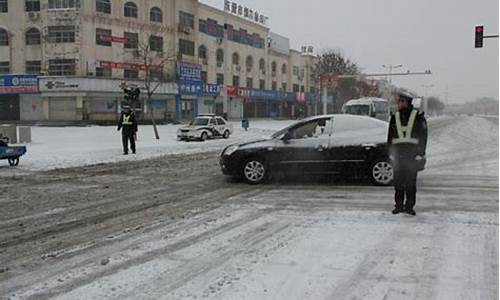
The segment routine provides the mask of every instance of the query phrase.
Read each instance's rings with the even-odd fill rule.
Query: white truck
[[[223,118],[219,116],[211,115],[200,115],[197,117],[186,126],[179,128],[177,132],[177,138],[180,140],[184,140],[188,141],[193,140],[199,140],[203,141],[214,138],[221,137],[225,139],[229,138],[233,132],[233,128],[232,124],[230,124]]]
[[[380,98],[372,97],[367,97],[363,98],[350,100],[343,105],[342,110],[342,114],[364,115],[379,119],[384,121],[388,121],[390,116],[391,111],[388,100]]]

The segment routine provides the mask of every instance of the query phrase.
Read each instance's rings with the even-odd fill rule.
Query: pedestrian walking
[[[412,104],[413,96],[408,92],[401,90],[397,92],[397,112],[391,115],[388,136],[389,154],[392,161],[394,172],[395,202],[395,207],[392,213],[397,214],[401,212],[405,212],[411,215],[416,215],[414,208],[416,201],[416,184],[418,171],[423,170],[426,160],[427,130],[427,125],[424,113],[414,108]]]
[[[130,149],[134,155],[136,151],[135,139],[138,128],[134,113],[131,110],[129,105],[125,105],[121,114],[118,126],[118,131],[122,130],[122,134],[123,154],[126,155],[128,154],[128,144],[130,141]]]

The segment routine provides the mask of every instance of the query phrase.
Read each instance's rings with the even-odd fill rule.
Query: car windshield
[[[197,126],[201,126],[208,125],[209,121],[209,119],[207,118],[197,118],[193,120],[190,124],[191,125]]]
[[[369,115],[369,105],[363,104],[364,105],[359,104],[357,105],[349,105],[344,108],[344,112],[347,114],[362,115]]]

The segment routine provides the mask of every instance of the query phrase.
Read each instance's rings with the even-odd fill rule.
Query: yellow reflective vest
[[[419,140],[411,137],[411,136],[415,123],[418,112],[416,109],[413,109],[411,113],[406,126],[402,126],[401,117],[400,112],[396,112],[395,116],[396,126],[398,137],[392,139],[392,144],[418,144]]]
[[[133,124],[130,119],[131,117],[131,115],[123,115],[123,118],[122,125],[133,125]]]

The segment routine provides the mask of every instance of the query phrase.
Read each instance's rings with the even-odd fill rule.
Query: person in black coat
[[[413,98],[410,93],[400,92],[398,95],[398,112],[391,115],[387,142],[389,146],[389,155],[392,161],[394,172],[395,202],[395,207],[392,213],[397,214],[401,212],[406,212],[411,215],[415,215],[414,207],[416,203],[416,184],[418,171],[423,170],[426,160],[427,132],[427,125],[424,113],[419,111],[413,107],[412,102]],[[406,202],[404,201],[406,196]]]
[[[136,152],[135,137],[138,129],[137,122],[133,113],[128,105],[125,105],[119,121],[118,127],[118,131],[122,130],[122,134],[123,154],[126,155],[128,154],[128,143],[130,140],[130,147],[134,155]]]

